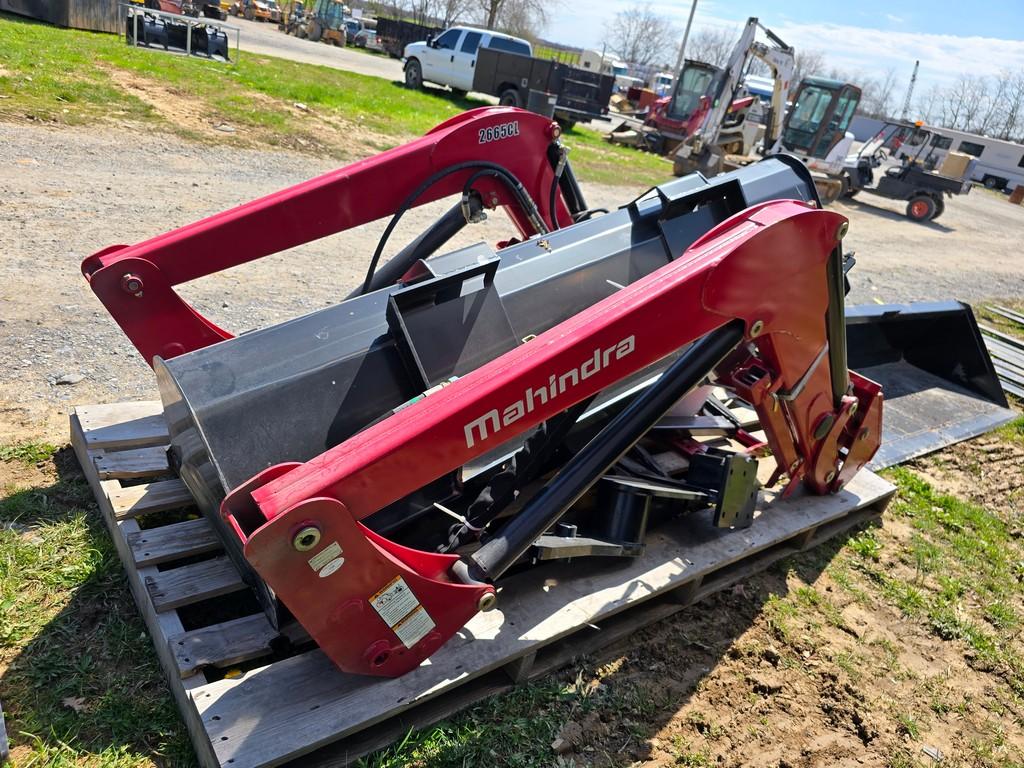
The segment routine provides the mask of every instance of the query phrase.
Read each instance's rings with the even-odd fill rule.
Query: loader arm
[[[308,462],[272,466],[227,495],[220,512],[244,545],[245,556],[332,660],[347,672],[397,677],[415,667],[453,636],[476,612],[494,604],[494,581],[530,541],[534,532],[552,524],[688,387],[709,375],[736,390],[757,409],[779,471],[788,475],[787,494],[802,484],[815,493],[835,493],[870,459],[879,446],[882,400],[880,386],[846,370],[839,241],[847,225],[843,216],[794,201],[773,201],[749,208],[709,231],[677,259],[538,336],[400,410]],[[654,385],[577,455],[541,492],[472,556],[443,555],[410,549],[383,538],[361,522],[382,508],[694,342]]]
[[[558,163],[560,128],[547,118],[525,111],[502,108],[481,108],[455,116],[420,138],[381,154],[136,244],[111,246],[84,259],[81,269],[96,294],[148,363],[155,357],[170,358],[232,337],[185,302],[174,290],[174,286],[394,214],[404,205],[417,206],[464,191],[464,185],[480,168],[499,166],[519,182],[538,210],[530,210],[509,186],[494,176],[482,176],[473,183],[486,208],[505,207],[522,238],[544,232],[556,219],[559,227],[573,223],[562,195],[551,195]]]

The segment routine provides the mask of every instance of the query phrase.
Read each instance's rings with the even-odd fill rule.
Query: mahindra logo
[[[554,400],[593,375],[635,351],[635,337],[631,335],[605,349],[598,348],[579,366],[561,374],[550,374],[547,384],[536,388],[527,388],[522,398],[501,409],[492,409],[479,418],[465,425],[464,430],[467,447],[472,448],[479,442],[483,442],[533,411],[538,404],[543,405]]]

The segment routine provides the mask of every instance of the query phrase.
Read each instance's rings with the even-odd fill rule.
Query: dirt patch
[[[1012,524],[1019,524],[1024,504],[1024,447],[1001,439],[993,434],[965,443],[961,443],[941,452],[915,461],[910,465],[939,490],[1000,513]]]
[[[103,68],[118,87],[147,104],[160,117],[180,132],[186,133],[189,137],[247,147],[273,146],[318,155],[326,155],[343,159],[364,157],[368,149],[382,150],[411,138],[387,136],[367,129],[355,122],[317,111],[301,103],[289,104],[255,91],[246,92],[245,99],[252,104],[253,112],[262,111],[285,115],[289,125],[284,131],[261,126],[239,125],[213,111],[204,101],[185,92],[122,69],[107,67]]]
[[[202,106],[200,101],[179,90],[162,85],[154,81],[125,70],[111,67],[107,67],[103,69],[118,87],[151,107],[156,114],[178,128],[214,136],[217,126],[223,123]]]

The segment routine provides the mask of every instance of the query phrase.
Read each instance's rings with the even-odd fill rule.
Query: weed
[[[58,449],[51,444],[40,442],[23,442],[11,445],[0,445],[0,461],[17,461],[27,465],[32,465],[49,460]]]
[[[898,731],[916,741],[920,739],[920,727],[917,721],[910,714],[902,713],[897,715],[898,727]]]
[[[863,558],[877,562],[880,558],[882,546],[876,537],[874,529],[867,529],[852,537],[847,541],[847,546]]]

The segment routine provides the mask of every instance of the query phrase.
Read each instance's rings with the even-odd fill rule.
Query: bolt
[[[825,477],[826,484],[831,484],[833,480],[834,480],[836,476],[836,472],[833,470],[828,473]]]
[[[757,320],[751,325],[750,330],[750,334],[751,338],[755,338],[761,334],[764,328],[764,324],[762,320]]]
[[[844,220],[840,225],[837,230],[835,237],[837,242],[843,240],[847,233],[849,228],[849,222]]]
[[[776,393],[772,393],[770,396],[772,411],[776,413],[779,409],[779,399]]]
[[[800,463],[799,459],[793,461],[793,463],[789,466],[788,470],[788,474],[792,477],[796,472],[799,467]]]
[[[858,409],[858,402],[854,401],[851,405],[849,409],[849,414],[851,417],[857,413]]]
[[[319,542],[321,537],[321,532],[316,526],[308,525],[299,530],[295,535],[293,539],[293,547],[298,551],[302,552],[310,550],[316,546]]]
[[[478,610],[482,612],[487,612],[495,608],[497,601],[496,593],[490,592],[486,592],[479,598],[478,605]]]
[[[870,428],[864,427],[859,434],[858,439],[863,440],[867,439],[871,433]]]
[[[121,286],[124,291],[133,295],[137,295],[142,292],[144,285],[142,278],[134,273],[127,273],[122,276],[121,282]]]

